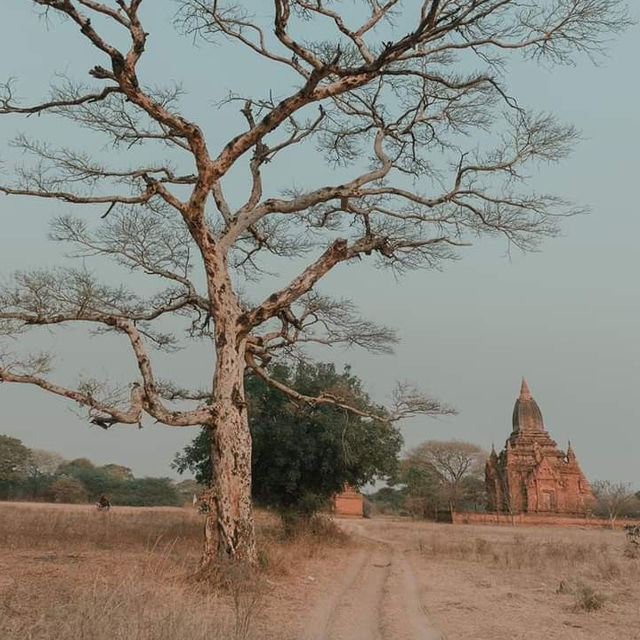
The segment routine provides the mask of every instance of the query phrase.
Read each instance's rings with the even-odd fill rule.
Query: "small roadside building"
[[[333,501],[333,508],[334,514],[339,516],[364,517],[364,497],[356,488],[346,485],[342,491],[334,496]]]

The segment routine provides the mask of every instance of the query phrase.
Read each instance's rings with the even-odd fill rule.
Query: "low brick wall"
[[[606,518],[535,514],[522,513],[512,516],[507,514],[471,512],[467,513],[454,513],[453,524],[477,524],[531,526],[539,525],[562,526],[603,527],[611,527],[610,521]],[[623,528],[628,524],[640,524],[637,520],[619,519],[614,522],[614,528]]]
[[[363,497],[361,494],[349,492],[345,492],[337,495],[334,498],[334,514],[342,516],[350,516],[363,517]]]

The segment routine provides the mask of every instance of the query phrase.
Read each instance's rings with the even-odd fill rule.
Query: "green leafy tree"
[[[396,472],[398,454],[402,444],[402,437],[397,427],[385,420],[384,410],[373,403],[363,389],[361,381],[346,368],[343,373],[336,372],[334,365],[301,363],[295,369],[281,364],[271,368],[270,377],[285,384],[294,386],[306,395],[325,393],[334,395],[379,418],[365,419],[330,404],[324,405],[296,403],[258,376],[248,376],[245,382],[253,447],[252,467],[254,499],[262,505],[276,508],[284,516],[309,516],[326,504],[329,498],[346,484],[361,486],[375,478],[390,476]],[[197,481],[208,485],[213,477],[210,456],[209,430],[203,429],[193,442],[175,457],[174,465],[181,472],[188,469],[195,473]]]
[[[29,455],[29,471],[31,474],[48,475],[52,475],[56,473],[60,466],[66,464],[67,460],[58,453],[39,449],[31,449]]]
[[[0,499],[7,499],[15,488],[17,483],[26,476],[29,457],[29,450],[19,439],[4,435],[0,435]]]
[[[19,439],[4,435],[0,435],[0,479],[5,480],[13,479],[22,476],[26,471],[29,458],[29,449]]]
[[[404,485],[405,507],[414,518],[434,518],[442,502],[441,481],[436,471],[431,465],[423,464],[418,464],[416,458],[411,455],[401,460],[398,481]]]
[[[197,497],[201,495],[204,487],[194,479],[186,479],[179,482],[175,483],[175,487],[181,499],[182,503],[192,503],[194,494]]]
[[[73,475],[95,469],[95,465],[87,458],[79,458],[66,462],[58,466],[57,473],[67,475]]]
[[[487,497],[485,478],[476,472],[463,478],[461,485],[461,490],[460,501],[458,508],[464,511],[483,511],[486,509]]]
[[[79,481],[83,486],[87,494],[92,500],[96,500],[101,494],[107,494],[111,495],[118,490],[123,482],[123,479],[107,470],[103,467],[97,467],[89,460],[85,458],[78,458],[58,467],[58,475],[75,479]]]
[[[406,490],[391,486],[381,488],[377,491],[367,496],[368,501],[371,503],[375,512],[384,514],[389,513],[398,513],[403,512],[405,508]]]

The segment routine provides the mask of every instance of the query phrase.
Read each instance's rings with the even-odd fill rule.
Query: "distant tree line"
[[[56,453],[26,447],[19,439],[0,434],[0,499],[56,502],[63,503],[84,503],[96,501],[100,495],[106,494],[114,505],[147,506],[159,506],[180,505],[192,495],[193,481],[177,484],[168,478],[136,478],[128,467],[116,464],[97,466],[88,459],[80,458],[68,461]]]

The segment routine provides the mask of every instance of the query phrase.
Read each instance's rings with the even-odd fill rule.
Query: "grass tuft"
[[[607,602],[608,598],[605,594],[594,589],[592,586],[583,584],[578,586],[574,593],[575,603],[574,609],[590,612],[600,610]]]

